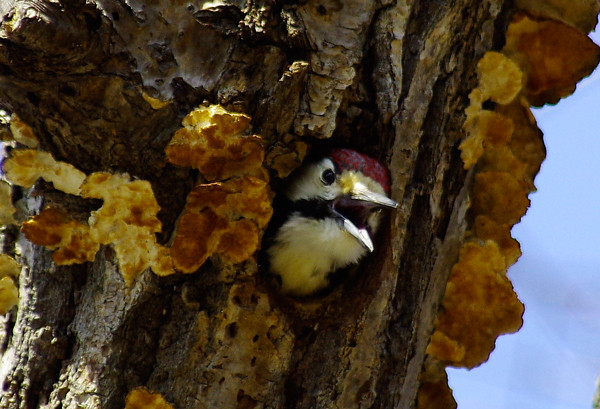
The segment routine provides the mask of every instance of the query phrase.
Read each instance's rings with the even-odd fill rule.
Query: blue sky
[[[513,228],[513,235],[521,244],[523,255],[508,273],[521,300],[525,305],[524,326],[518,333],[500,337],[488,362],[470,371],[448,368],[449,381],[460,409],[590,409],[600,370],[600,71],[597,69],[591,76],[579,83],[574,94],[555,105],[533,111],[543,132],[548,154],[535,181],[538,191],[530,195],[531,207],[521,222]],[[589,37],[600,44],[600,35],[596,32]]]

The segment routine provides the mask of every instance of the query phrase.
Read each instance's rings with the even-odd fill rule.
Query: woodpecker
[[[389,171],[375,159],[350,149],[335,149],[322,159],[302,166],[292,177],[286,188],[276,199],[276,211],[266,249],[270,273],[281,276],[281,288],[283,293],[294,296],[307,296],[326,288],[329,283],[329,275],[339,269],[355,263],[374,250],[373,237],[379,225],[383,208],[395,208],[399,205],[389,197]],[[281,214],[277,214],[278,208],[282,209]]]

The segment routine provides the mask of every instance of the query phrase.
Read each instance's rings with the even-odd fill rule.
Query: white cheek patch
[[[328,201],[334,199],[342,193],[341,187],[337,181],[330,185],[325,185],[321,179],[322,173],[328,169],[335,169],[332,161],[326,158],[319,162],[305,166],[301,171],[291,182],[285,191],[287,198],[293,201],[320,198]]]

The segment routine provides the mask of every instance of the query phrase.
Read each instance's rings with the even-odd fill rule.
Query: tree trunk
[[[499,0],[472,1],[268,1],[185,2],[177,1],[36,0],[1,2],[4,18],[0,31],[0,102],[33,128],[42,149],[86,172],[127,172],[135,178],[149,180],[161,208],[159,242],[168,243],[189,193],[200,174],[167,162],[163,151],[187,112],[204,103],[217,104],[252,117],[252,132],[263,137],[267,166],[280,155],[293,154],[299,163],[298,144],[307,143],[315,150],[331,144],[356,148],[389,163],[393,181],[392,197],[401,204],[379,236],[376,252],[357,268],[357,273],[334,287],[327,295],[301,301],[279,295],[254,259],[233,265],[214,255],[196,274],[158,277],[148,270],[128,286],[122,279],[115,253],[110,246],[102,247],[94,261],[72,266],[56,266],[49,251],[28,241],[15,227],[4,230],[4,250],[22,262],[19,307],[3,319],[1,408],[123,408],[126,394],[139,385],[161,393],[175,408],[413,408],[426,351],[451,267],[456,261],[465,231],[470,173],[464,170],[458,149],[469,91],[476,85],[475,65],[486,50],[499,49],[513,4]],[[61,193],[42,181],[14,194],[21,221],[49,206],[60,208],[76,220],[84,221],[102,202]],[[272,185],[276,189],[285,173],[271,169]]]

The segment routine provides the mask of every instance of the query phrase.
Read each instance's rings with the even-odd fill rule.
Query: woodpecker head
[[[338,221],[343,228],[371,253],[374,249],[373,235],[377,229],[381,218],[381,209],[386,208],[397,208],[397,203],[386,196],[389,192],[389,171],[375,159],[350,149],[334,149],[328,155],[317,162],[309,164],[302,168],[299,173],[286,190],[285,195],[293,202],[304,201],[321,203],[329,213],[321,216],[330,217]]]
[[[387,169],[374,159],[350,149],[335,149],[322,159],[303,166],[292,179],[284,193],[289,202],[288,215],[274,237],[273,244],[267,250],[270,259],[271,271],[281,276],[283,291],[297,295],[307,295],[325,287],[328,282],[327,276],[337,269],[356,262],[367,253],[374,250],[373,237],[381,220],[383,208],[397,208],[397,203],[389,198],[389,175]]]

